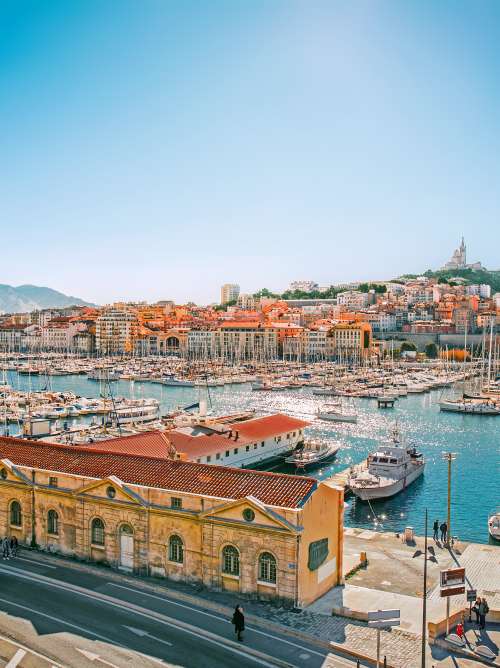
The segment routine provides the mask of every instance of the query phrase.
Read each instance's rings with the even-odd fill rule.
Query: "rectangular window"
[[[238,448],[234,448],[234,454],[238,454]]]
[[[261,443],[261,447],[264,447],[265,446],[265,442],[263,440]]]
[[[220,453],[216,453],[216,460],[219,460],[220,458]]]
[[[56,477],[49,477],[49,485],[53,487],[57,487],[58,485],[58,478]]]
[[[309,551],[308,568],[312,571],[317,569],[326,559],[328,555],[328,538],[324,538],[309,544]]]
[[[257,444],[254,444],[253,446],[254,450],[257,449],[258,445],[257,447]]]
[[[250,447],[248,444],[246,447],[246,451],[247,453],[250,449]]]
[[[228,449],[225,453],[225,456],[228,457],[230,456],[230,452]]]
[[[209,454],[206,458],[207,463],[211,462],[211,457]]]
[[[176,509],[181,509],[182,507],[182,499],[178,497],[171,497],[171,508]]]

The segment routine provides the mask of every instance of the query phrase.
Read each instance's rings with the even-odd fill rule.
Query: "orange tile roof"
[[[99,479],[114,475],[125,483],[233,500],[252,495],[266,505],[291,508],[299,508],[317,487],[317,483],[313,478],[200,464],[135,455],[113,453],[94,448],[34,442],[10,437],[0,437],[0,459],[9,459],[14,465]]]

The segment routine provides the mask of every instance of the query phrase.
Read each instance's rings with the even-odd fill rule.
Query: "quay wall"
[[[422,333],[408,333],[399,331],[374,333],[374,339],[387,341],[394,340],[400,342],[407,341],[415,344],[419,352],[424,352],[426,346],[430,343],[435,343],[439,346],[444,347],[448,346],[449,348],[458,347],[463,347],[464,343],[464,334],[458,334]],[[467,339],[467,346],[473,345],[476,346],[481,344],[483,340],[483,334],[468,334]]]

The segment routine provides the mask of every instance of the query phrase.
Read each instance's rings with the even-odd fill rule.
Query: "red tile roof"
[[[215,432],[192,436],[181,429],[168,431],[167,436],[178,452],[183,453],[193,460],[200,457],[265,440],[271,437],[285,434],[309,426],[311,423],[281,414],[275,414],[269,416],[257,418],[227,425],[228,432],[222,434]]]
[[[233,500],[252,495],[267,505],[292,508],[300,507],[317,486],[317,482],[312,478],[199,464],[135,455],[113,453],[94,448],[71,446],[29,441],[7,437],[0,437],[0,459],[9,459],[15,465],[100,479],[115,475],[125,483]]]

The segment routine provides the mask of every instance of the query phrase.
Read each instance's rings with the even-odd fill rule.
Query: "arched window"
[[[239,576],[240,569],[239,552],[233,545],[228,545],[223,548],[222,555],[222,572],[230,575]]]
[[[57,512],[52,509],[48,511],[48,533],[54,535],[59,535],[59,518]]]
[[[259,580],[265,582],[276,584],[276,576],[277,572],[276,561],[275,557],[269,552],[263,552],[259,557]]]
[[[97,545],[104,545],[105,543],[104,523],[100,518],[96,518],[92,520],[91,529],[91,540],[92,544]]]
[[[172,535],[169,540],[169,550],[168,548],[169,556],[169,561],[180,563],[183,563],[184,559],[184,547],[182,539],[177,535]]]
[[[10,508],[10,525],[19,527],[22,526],[22,515],[21,506],[18,501],[12,501]]]

